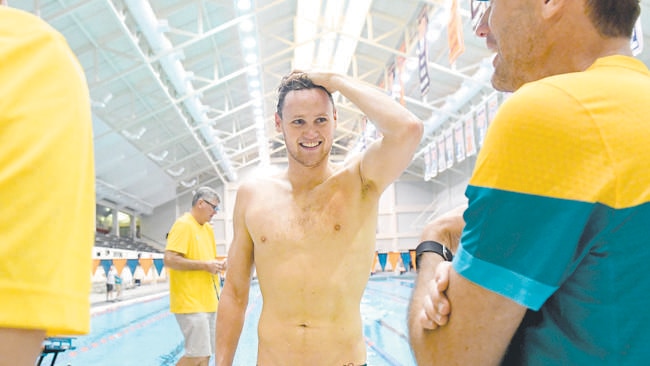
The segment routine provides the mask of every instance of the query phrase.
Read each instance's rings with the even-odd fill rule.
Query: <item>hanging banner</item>
[[[465,147],[467,156],[472,156],[476,154],[475,134],[474,131],[474,117],[473,113],[469,113],[465,118],[465,124],[464,122],[465,131]]]
[[[409,252],[409,254],[411,258],[411,263],[413,263],[413,266],[416,270],[416,250],[414,249],[410,249]]]
[[[128,259],[126,264],[127,266],[130,270],[132,275],[134,274],[139,262],[139,259]]]
[[[449,170],[454,164],[454,145],[453,140],[452,129],[450,128],[450,129],[446,130],[444,134],[445,143],[446,161],[446,166]]]
[[[418,20],[418,39],[416,47],[416,53],[418,57],[418,64],[420,87],[421,94],[423,97],[429,92],[430,80],[428,72],[427,43],[428,18],[427,13],[428,8],[426,5],[422,11]]]
[[[117,271],[117,275],[120,276],[122,276],[122,271],[126,264],[127,259],[123,258],[115,258],[117,259],[113,259],[113,263],[115,266]]]
[[[454,141],[456,160],[456,162],[460,162],[464,161],[466,157],[465,152],[465,143],[464,139],[463,126],[462,122],[457,124],[453,128]]]
[[[447,29],[448,33],[449,59],[450,65],[453,65],[458,57],[465,51],[462,27],[462,23],[460,15],[458,11],[458,0],[452,0],[450,11],[450,18]]]
[[[153,260],[155,268],[156,268],[157,272],[157,274],[161,274],[164,263],[162,258],[158,258]]]
[[[437,174],[439,170],[438,169],[438,157],[436,144],[437,143],[433,142],[429,144],[429,149],[431,165],[431,178],[433,178],[438,175]]]
[[[424,149],[424,153],[425,170],[424,177],[425,181],[431,180],[430,179],[432,175],[432,172],[431,167],[432,169],[430,150],[430,145],[427,145]]]
[[[408,252],[402,252],[400,253],[403,265],[406,272],[410,271],[410,266],[411,260],[410,253]]]
[[[447,169],[447,164],[445,146],[445,141],[444,136],[439,136],[437,141],[438,159],[438,172],[442,172]]]
[[[371,269],[371,273],[375,273],[376,272],[376,268],[378,261],[377,253],[376,251],[373,259],[373,263]]]
[[[388,254],[386,253],[378,253],[378,257],[382,272],[383,271],[384,271],[386,266],[387,258]]]
[[[144,272],[145,276],[147,276],[151,267],[153,263],[153,259],[151,258],[140,258],[139,261],[139,263],[142,268]]]
[[[113,260],[111,259],[102,259],[100,263],[104,270],[105,274],[109,274],[108,273],[113,263]]]
[[[482,147],[483,143],[487,130],[487,125],[488,123],[487,118],[487,114],[485,104],[481,103],[478,108],[476,112],[476,120],[475,118],[476,125],[476,129],[478,136],[477,135],[478,143],[478,147]]]
[[[93,272],[90,274],[94,276],[97,271],[98,265],[99,267],[100,260],[98,259],[93,259],[92,262],[92,271]]]
[[[499,106],[498,94],[497,93],[493,93],[488,99],[487,103],[488,117],[488,125],[493,121],[497,113]]]
[[[639,17],[636,22],[633,31],[631,39],[631,47],[633,55],[636,56],[642,53],[644,45],[643,42],[643,38],[644,36],[642,28],[641,17]]]

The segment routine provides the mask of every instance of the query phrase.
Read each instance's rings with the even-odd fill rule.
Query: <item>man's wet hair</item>
[[[278,95],[277,112],[280,117],[282,117],[282,111],[286,95],[291,91],[310,89],[314,89],[316,88],[321,89],[326,92],[333,106],[334,106],[333,98],[330,92],[325,88],[319,85],[314,84],[305,72],[295,71],[282,78],[280,85],[278,88]]]

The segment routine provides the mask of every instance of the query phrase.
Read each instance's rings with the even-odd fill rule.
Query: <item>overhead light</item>
[[[257,63],[257,55],[252,53],[250,53],[246,55],[245,58],[246,63],[250,64],[254,64]]]
[[[159,154],[157,155],[151,152],[150,152],[147,154],[151,159],[159,162],[163,160],[168,155],[168,151],[166,149]]]
[[[259,71],[257,67],[249,67],[247,73],[248,71],[248,75],[252,77],[255,77],[259,75]]]
[[[110,101],[111,101],[113,97],[112,93],[108,92],[110,93],[107,93],[101,101],[102,102],[98,102],[96,101],[91,99],[91,106],[97,108],[105,108]]]
[[[250,36],[244,39],[242,43],[245,48],[252,48],[256,46],[257,44],[256,39]]]
[[[345,6],[346,0],[328,0],[323,18],[324,30],[326,34],[321,38],[317,57],[314,53],[315,46],[314,39],[318,31],[319,18],[323,0],[298,0],[297,9],[297,15],[294,26],[295,41],[296,47],[294,51],[294,69],[306,69],[315,67],[331,69],[336,72],[345,73],[349,67],[370,8],[372,0],[361,0],[347,1],[347,9]]]
[[[250,32],[254,29],[254,25],[252,21],[248,18],[241,21],[239,26],[242,31],[246,32]]]
[[[317,32],[318,20],[322,4],[322,0],[298,0],[296,17],[294,24],[294,35],[296,47],[294,50],[293,69],[308,69],[312,68],[315,46],[314,39]]]
[[[130,133],[130,132],[126,130],[122,130],[122,134],[128,138],[134,140],[139,140],[144,134],[147,130],[146,127],[142,126],[137,133]]]
[[[104,104],[108,104],[112,99],[113,98],[113,94],[109,92],[110,93],[106,94],[102,101]]]
[[[238,0],[237,5],[240,10],[245,11],[250,10],[251,6],[251,1],[249,0]]]
[[[169,168],[165,170],[171,175],[175,177],[177,177],[184,173],[184,169],[185,171],[184,167],[181,167],[175,170]]]
[[[343,24],[341,24],[341,32],[335,53],[332,59],[332,67],[333,71],[341,73],[346,73],[356,49],[358,43],[358,39],[361,34],[368,15],[372,0],[356,0],[354,1],[349,1],[347,9],[343,18]]]
[[[187,182],[183,180],[180,181],[180,184],[184,186],[185,188],[189,188],[197,184],[197,179],[195,178],[188,182]]]
[[[341,29],[340,21],[342,17],[344,6],[344,0],[328,0],[327,3],[323,20],[324,34],[321,38],[319,45],[318,54],[314,61],[316,68],[332,69],[332,59],[338,36]]]

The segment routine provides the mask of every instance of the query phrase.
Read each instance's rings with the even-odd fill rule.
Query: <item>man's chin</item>
[[[509,78],[499,77],[499,73],[495,72],[492,77],[491,82],[493,88],[498,91],[503,92],[514,92],[518,87],[513,86],[511,80],[507,79]]]

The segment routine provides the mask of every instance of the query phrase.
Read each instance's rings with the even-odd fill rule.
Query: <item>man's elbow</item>
[[[413,117],[406,122],[407,127],[405,133],[406,137],[411,140],[415,142],[419,145],[422,138],[424,132],[424,128],[423,123],[418,117],[412,116]]]

